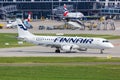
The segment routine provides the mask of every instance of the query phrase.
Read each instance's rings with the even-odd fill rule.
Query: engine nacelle
[[[67,52],[71,52],[71,51],[73,47],[69,45],[65,45],[61,47],[62,50]]]
[[[87,51],[87,48],[79,48],[81,49],[77,49],[80,51]]]

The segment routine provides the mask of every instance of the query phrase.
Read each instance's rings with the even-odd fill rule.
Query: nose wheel
[[[103,54],[103,50],[105,49],[101,49],[100,52],[102,54]]]

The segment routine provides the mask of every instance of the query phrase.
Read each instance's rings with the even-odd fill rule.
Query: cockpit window
[[[103,40],[103,42],[110,42],[107,40]]]

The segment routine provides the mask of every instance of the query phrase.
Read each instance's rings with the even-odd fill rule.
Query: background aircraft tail
[[[34,35],[28,31],[26,27],[23,23],[21,19],[16,19],[17,23],[18,33],[18,37],[21,38],[29,37],[33,37]]]
[[[66,4],[64,4],[64,12],[63,16],[67,16],[69,12],[67,8]]]
[[[27,21],[30,22],[31,20],[31,12],[29,12],[28,15]]]

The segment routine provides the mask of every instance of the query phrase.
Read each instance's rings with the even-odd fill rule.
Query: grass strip
[[[56,65],[52,66],[48,65],[43,65],[45,66],[0,66],[0,80],[119,80],[120,78],[120,66],[116,65],[102,65],[86,66],[67,66],[63,65],[65,66]]]
[[[87,62],[118,62],[120,65],[120,58],[110,58],[112,59],[104,58],[90,57],[0,57],[0,63],[72,63]]]

